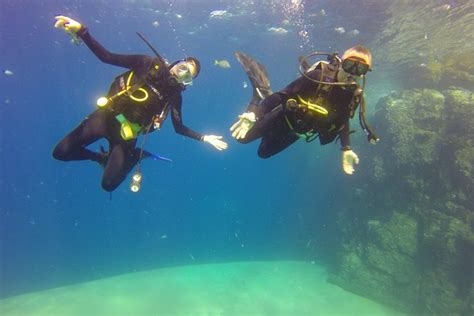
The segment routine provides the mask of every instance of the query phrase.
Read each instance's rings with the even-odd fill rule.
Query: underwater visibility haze
[[[373,1],[249,0],[181,0],[89,0],[67,1],[0,0],[0,243],[0,315],[473,315],[474,307],[474,0]],[[144,159],[140,166],[143,179],[139,193],[130,192],[133,170],[111,194],[101,189],[102,167],[88,160],[65,162],[53,159],[52,152],[59,141],[97,108],[96,100],[106,95],[114,78],[128,70],[101,62],[84,43],[76,43],[60,28],[53,27],[59,14],[80,22],[100,44],[113,53],[155,55],[137,33],[141,33],[168,63],[191,56],[200,60],[200,73],[182,94],[182,123],[204,135],[222,135],[229,148],[219,151],[209,144],[176,134],[170,116],[159,130],[138,138],[137,147],[172,161]],[[351,149],[361,158],[352,175],[345,174],[341,165],[341,144],[300,141],[266,160],[257,155],[259,140],[244,145],[236,141],[229,131],[253,96],[252,83],[234,53],[244,52],[265,66],[273,92],[279,91],[301,76],[298,58],[315,52],[342,53],[355,45],[363,45],[372,52],[373,66],[365,77],[366,118],[381,140],[372,146],[359,123],[359,109],[350,123]],[[105,138],[88,146],[92,151],[109,150]]]

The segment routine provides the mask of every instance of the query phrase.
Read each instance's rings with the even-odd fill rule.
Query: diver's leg
[[[258,156],[261,158],[268,158],[280,152],[298,140],[300,138],[290,129],[285,120],[283,111],[278,111],[277,113],[273,112],[271,113],[275,115],[272,126],[266,130],[258,149]]]
[[[139,159],[140,148],[135,148],[136,140],[126,141],[121,140],[112,143],[110,152],[102,179],[102,186],[104,190],[110,192],[116,189],[124,180],[133,167],[135,166]]]
[[[53,151],[53,158],[64,161],[89,160],[100,162],[103,158],[103,154],[92,151],[86,148],[90,144],[104,137],[107,137],[107,125],[109,124],[110,118],[105,111],[95,111],[81,122],[79,126],[72,131],[57,144]]]
[[[283,133],[280,135],[274,134],[276,137],[271,136],[262,138],[261,144],[258,149],[258,156],[261,158],[269,158],[285,149],[300,138],[292,133]]]

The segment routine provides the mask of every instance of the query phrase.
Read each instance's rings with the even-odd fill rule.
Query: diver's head
[[[195,58],[191,57],[184,58],[186,59],[179,60],[173,63],[169,67],[170,73],[176,78],[177,82],[185,86],[192,85],[193,79],[197,77],[200,71],[200,65],[199,61]]]
[[[370,51],[365,46],[357,45],[345,51],[342,57],[342,62],[341,66],[346,73],[356,76],[360,76],[364,75],[371,70],[372,66],[372,55]]]

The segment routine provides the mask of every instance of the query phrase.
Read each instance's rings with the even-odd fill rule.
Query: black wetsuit
[[[305,100],[311,100],[315,97],[319,84],[312,81],[302,75],[282,90],[267,97],[258,104],[250,104],[248,110],[256,114],[257,121],[244,138],[239,140],[242,143],[247,143],[262,137],[258,150],[258,155],[262,158],[268,158],[278,153],[299,139],[301,135],[309,134],[318,135],[322,145],[332,142],[339,136],[343,148],[349,148],[350,144],[349,135],[349,121],[354,110],[351,106],[353,98],[353,89],[333,85],[325,97],[324,107],[328,112],[327,116],[322,114],[302,108],[290,108],[287,104],[287,100],[292,99],[298,100],[298,96]],[[310,77],[320,81],[321,71],[317,69],[306,74]]]
[[[119,91],[128,77],[133,70],[132,84],[139,82],[138,86],[147,91],[148,97],[145,101],[138,102],[124,94],[114,99],[111,105],[95,111],[88,116],[56,146],[53,152],[54,158],[65,161],[78,160],[90,160],[98,162],[105,167],[101,186],[107,191],[113,191],[124,180],[128,173],[138,161],[140,149],[135,148],[136,139],[125,140],[120,136],[121,125],[115,116],[122,114],[129,122],[139,124],[144,132],[152,124],[154,117],[170,111],[175,132],[202,141],[202,135],[188,128],[183,124],[181,112],[183,86],[170,79],[170,75],[168,67],[161,58],[139,55],[122,55],[109,52],[90,35],[87,28],[82,28],[77,34],[102,62],[130,69],[127,73],[117,77],[112,84],[109,91],[109,97]],[[109,143],[109,152],[105,154],[89,150],[87,146],[104,137]],[[143,91],[135,91],[138,97],[143,96]]]

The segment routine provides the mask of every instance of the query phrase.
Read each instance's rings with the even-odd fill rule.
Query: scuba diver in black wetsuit
[[[66,136],[55,148],[53,152],[54,158],[65,161],[78,160],[94,160],[104,167],[102,182],[103,189],[110,192],[116,189],[125,178],[131,169],[137,164],[137,171],[132,178],[131,190],[135,192],[140,189],[141,176],[140,171],[140,160],[150,155],[147,151],[135,147],[138,135],[142,132],[146,137],[148,133],[160,128],[168,113],[171,112],[171,118],[176,132],[185,136],[209,143],[217,149],[222,150],[227,149],[227,144],[221,140],[222,136],[204,135],[190,129],[183,124],[181,112],[182,99],[181,94],[198,74],[200,69],[200,65],[197,59],[190,57],[180,60],[168,65],[142,36],[142,39],[155,51],[156,57],[152,57],[144,55],[122,55],[109,52],[96,41],[89,33],[88,28],[65,16],[57,16],[55,27],[62,28],[72,36],[75,42],[84,41],[91,50],[102,62],[126,68],[130,70],[115,78],[106,97],[101,98],[96,102],[99,108],[83,120],[80,125]],[[109,151],[95,152],[85,148],[89,145],[105,137],[109,143]]]
[[[345,174],[354,174],[354,164],[359,164],[359,157],[351,150],[349,136],[350,132],[349,121],[354,115],[358,105],[360,122],[371,143],[375,143],[379,140],[372,131],[365,118],[365,102],[363,96],[363,89],[365,85],[365,75],[370,69],[372,65],[372,59],[370,51],[362,46],[356,46],[346,51],[340,59],[335,52],[331,54],[316,52],[300,59],[300,71],[303,75],[278,92],[272,93],[264,66],[241,52],[235,53],[236,57],[243,66],[253,86],[253,95],[245,113],[239,115],[239,119],[230,129],[234,138],[241,143],[249,143],[261,137],[258,154],[261,158],[268,158],[280,152],[301,138],[309,142],[319,137],[322,146],[335,140],[340,139],[342,146],[342,166]],[[328,57],[328,61],[320,61],[310,66],[307,61],[309,57],[324,55]],[[362,87],[356,82],[356,78],[363,78],[363,83]]]

